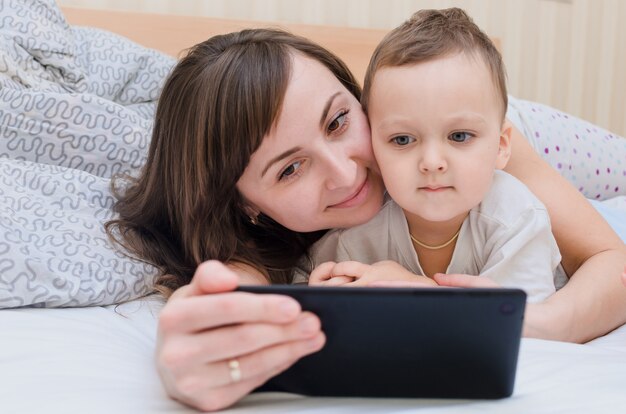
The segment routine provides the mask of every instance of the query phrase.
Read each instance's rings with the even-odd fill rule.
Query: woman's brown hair
[[[508,102],[505,70],[501,55],[491,40],[473,21],[461,8],[450,8],[438,10],[421,10],[415,13],[406,22],[389,32],[376,48],[370,60],[365,77],[361,102],[363,109],[367,111],[372,83],[374,76],[378,70],[384,67],[394,67],[415,64],[455,53],[466,53],[471,56],[482,58],[491,73],[493,81],[502,103],[502,120],[504,118]]]
[[[308,40],[280,30],[268,29],[252,29],[213,37],[191,48],[175,67],[165,83],[158,103],[147,162],[138,178],[117,177],[112,186],[118,199],[114,209],[120,216],[106,224],[107,233],[134,256],[157,266],[162,271],[155,288],[166,295],[190,281],[197,266],[202,262],[210,259],[250,265],[264,273],[271,283],[287,283],[291,281],[291,271],[297,261],[323,232],[295,233],[262,214],[254,225],[244,211],[244,200],[235,187],[250,159],[278,117],[291,73],[291,60],[294,52],[301,53],[318,61],[328,68],[356,98],[360,98],[360,87],[346,65],[332,53]]]

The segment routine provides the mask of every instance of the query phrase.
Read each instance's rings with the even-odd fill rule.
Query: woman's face
[[[317,61],[294,52],[291,77],[285,95],[281,112],[272,130],[265,137],[258,150],[252,154],[249,164],[238,182],[237,187],[248,203],[252,214],[261,212],[293,231],[306,232],[339,227],[349,227],[366,222],[378,212],[382,204],[384,188],[373,157],[368,123],[359,103],[328,69]]]

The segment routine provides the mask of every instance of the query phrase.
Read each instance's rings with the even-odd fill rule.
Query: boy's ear
[[[510,125],[505,125],[502,130],[500,134],[499,145],[497,157],[496,162],[496,168],[501,170],[505,168],[507,164],[511,154],[511,133],[512,129]]]

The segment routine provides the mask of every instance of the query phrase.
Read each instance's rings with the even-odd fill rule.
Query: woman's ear
[[[242,207],[244,212],[248,217],[250,222],[254,225],[258,224],[258,217],[260,213],[260,211],[254,207],[250,205],[246,205]]]
[[[496,162],[496,168],[501,170],[505,168],[511,155],[511,133],[512,129],[510,125],[505,124],[500,134],[499,145]]]

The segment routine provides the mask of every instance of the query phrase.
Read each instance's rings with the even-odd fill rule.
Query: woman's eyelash
[[[295,161],[289,165],[279,173],[278,181],[282,181],[291,180],[301,175],[301,165],[304,161]],[[291,170],[293,171],[288,174],[286,173]]]
[[[328,133],[332,135],[339,134],[345,130],[349,122],[349,118],[348,115],[350,111],[349,109],[342,109],[329,123],[327,127]],[[292,180],[298,177],[302,174],[302,164],[306,161],[300,160],[291,163],[278,174],[278,181],[284,182]],[[338,124],[336,128],[331,128],[334,123]]]
[[[343,131],[347,125],[349,121],[348,115],[350,111],[347,109],[342,109],[330,122],[327,127],[327,131],[331,134],[335,134],[339,133]],[[333,129],[331,127],[335,122],[339,123],[337,127]]]

